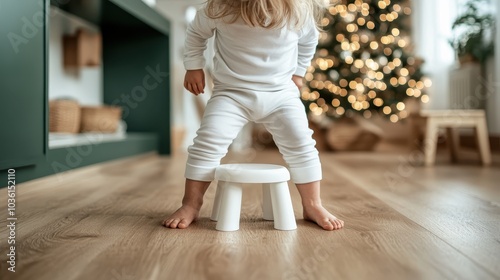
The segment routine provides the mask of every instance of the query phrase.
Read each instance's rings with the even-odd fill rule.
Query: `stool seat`
[[[282,166],[269,164],[225,164],[220,166],[216,169],[215,176],[216,180],[226,181],[238,183],[266,183],[285,182],[291,179],[288,169]]]
[[[444,117],[448,118],[450,117],[455,118],[460,117],[464,118],[473,117],[485,117],[485,111],[483,110],[473,110],[475,109],[460,110],[454,109],[456,110],[422,110],[420,114],[424,117]]]
[[[258,183],[262,184],[263,202],[262,207],[264,220],[274,220],[274,229],[283,230],[293,230],[297,228],[292,204],[287,182],[290,178],[290,174],[287,168],[278,165],[266,164],[224,164],[215,169],[215,178],[218,182],[211,218],[212,220],[217,221],[216,229],[220,231],[234,231],[239,229],[242,193],[242,183]]]

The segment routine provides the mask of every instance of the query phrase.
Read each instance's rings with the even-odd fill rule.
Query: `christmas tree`
[[[413,56],[409,33],[411,26],[410,16],[411,12],[409,0],[343,0],[332,3],[321,22],[325,32],[321,33],[316,55],[306,75],[307,88],[303,90],[301,96],[311,114],[335,117],[351,116],[356,113],[361,114],[366,118],[370,118],[375,114],[381,114],[388,117],[393,123],[408,117],[405,102],[410,98],[416,98],[425,103],[429,101],[429,97],[425,94],[425,88],[431,86],[431,81],[423,76],[421,69],[422,60]]]

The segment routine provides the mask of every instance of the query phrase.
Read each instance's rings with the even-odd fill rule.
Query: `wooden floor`
[[[345,229],[328,233],[302,219],[299,196],[295,188],[290,187],[299,228],[295,231],[274,231],[272,222],[261,220],[261,189],[255,185],[245,186],[240,230],[236,232],[215,232],[215,224],[209,218],[215,188],[210,188],[201,212],[201,219],[186,230],[166,229],[160,225],[162,219],[179,207],[183,191],[184,155],[170,158],[147,155],[80,169],[59,176],[47,177],[17,186],[17,264],[15,274],[7,271],[7,248],[6,209],[0,210],[0,273],[1,279],[57,280],[210,279],[494,279],[500,279],[500,168],[498,155],[492,168],[481,168],[474,160],[453,166],[443,159],[433,168],[414,166],[417,154],[373,153],[330,154],[324,153],[322,157],[324,176],[322,192],[325,206],[347,222]],[[267,151],[242,157],[255,162],[282,163],[278,152]],[[0,199],[5,206],[6,188],[0,190]],[[225,162],[243,160],[235,156]]]

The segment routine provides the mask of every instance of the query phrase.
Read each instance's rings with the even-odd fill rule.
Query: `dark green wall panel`
[[[122,107],[129,131],[140,132],[154,132],[159,134],[159,153],[164,154],[170,154],[170,99],[169,90],[170,86],[169,45],[168,37],[156,31],[146,29],[141,32],[131,33],[127,30],[114,26],[107,26],[103,29],[104,59],[104,100],[106,104],[118,105]]]
[[[157,145],[157,138],[155,134],[130,134],[126,140],[115,142],[106,142],[95,145],[89,145],[79,146],[49,150],[47,157],[39,160],[34,165],[21,168],[16,168],[16,184],[37,178],[50,175],[57,173],[106,161],[148,152],[156,151]],[[7,169],[0,171],[0,187],[5,187],[7,180]]]
[[[35,0],[26,0],[21,3],[17,0],[0,0],[0,149],[0,169],[31,164],[44,156],[46,148],[46,97],[47,91],[46,76],[46,57],[45,38],[46,8],[43,1]]]

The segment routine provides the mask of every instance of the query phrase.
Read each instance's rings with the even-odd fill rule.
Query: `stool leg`
[[[239,229],[240,216],[242,195],[242,189],[240,184],[228,182],[225,182],[223,187],[220,207],[216,229],[220,231],[235,231]]]
[[[491,153],[489,143],[489,139],[487,127],[485,119],[482,119],[477,122],[476,130],[476,134],[478,146],[481,158],[483,165],[490,165],[491,163]]]
[[[427,121],[427,125],[425,138],[424,142],[425,160],[425,165],[430,166],[434,164],[435,160],[437,143],[438,135],[438,126],[435,122],[430,116]]]
[[[263,211],[263,219],[266,220],[270,220],[270,221],[274,220],[273,213],[272,202],[270,188],[270,184],[268,183],[264,183],[263,185],[262,183],[263,197],[263,207],[262,205]]]
[[[217,221],[220,210],[221,201],[224,185],[225,182],[223,181],[219,181],[217,185],[216,193],[215,195],[214,202],[212,210],[211,219],[213,221]]]
[[[451,158],[452,162],[457,162],[458,160],[458,153],[460,145],[460,141],[459,137],[458,132],[455,128],[449,127],[447,129],[446,127],[447,133],[447,144],[450,151]]]
[[[293,230],[297,228],[296,222],[290,195],[287,182],[283,182],[279,183],[274,183],[270,184],[270,191],[271,195],[272,205],[274,220],[274,228],[280,230]]]

